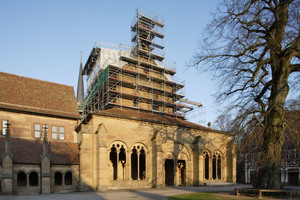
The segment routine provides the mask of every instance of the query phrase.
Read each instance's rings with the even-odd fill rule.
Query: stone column
[[[11,153],[10,138],[10,125],[11,124],[7,123],[7,126],[5,138],[5,150],[3,155],[2,153],[2,179],[1,184],[2,194],[9,195],[13,193],[13,154]]]
[[[151,166],[152,172],[151,170],[152,174],[152,178],[151,183],[152,181],[152,187],[157,187],[157,153],[156,140],[154,137],[152,140],[152,155],[151,153],[152,161]]]
[[[165,185],[164,182],[165,179],[164,174],[164,167],[163,151],[161,145],[158,143],[160,143],[160,139],[159,132],[155,132],[153,137],[152,140],[152,156],[151,154],[152,160],[152,187],[159,188],[165,187],[163,186]]]
[[[46,194],[51,192],[51,183],[50,179],[51,175],[50,168],[50,158],[48,153],[48,149],[49,147],[47,137],[48,139],[47,127],[44,127],[43,134],[43,154],[41,157],[41,193]]]
[[[178,160],[176,159],[174,159],[174,186],[178,186],[179,184],[179,175]]]
[[[197,149],[195,148],[193,148],[193,153],[192,151],[193,155],[192,153],[193,157],[193,167],[192,165],[193,169],[193,185],[199,185],[199,178],[200,166],[199,153]]]
[[[222,171],[221,176],[223,181],[227,181],[227,164],[226,160],[228,160],[226,158],[227,154],[225,154],[224,157],[221,158],[221,165],[222,169],[221,167],[222,170],[221,173]]]
[[[140,157],[140,151],[137,151],[137,180],[141,180],[140,173],[140,159],[139,161]]]
[[[93,181],[93,170],[91,169],[93,165],[93,159],[91,159],[93,156],[93,149],[91,145],[93,142],[92,126],[90,125],[81,124],[80,128],[80,132],[78,134],[78,140],[80,152],[80,157],[79,162],[80,160],[79,171],[80,180],[79,185],[79,189],[82,190],[80,189],[92,188],[93,184],[92,179]]]
[[[99,176],[98,183],[98,190],[103,191],[107,190],[108,188],[108,182],[110,176],[112,180],[113,178],[113,168],[112,164],[108,159],[108,155],[106,143],[105,141],[99,141],[99,160],[98,167],[99,173],[98,171]],[[106,166],[107,166],[110,165],[110,166],[109,170]]]
[[[201,181],[204,181],[204,157],[202,152],[199,156],[199,185]]]
[[[123,180],[123,174],[122,169],[123,171],[121,160],[120,162],[119,157],[120,149],[117,149],[117,180]]]
[[[107,131],[103,123],[101,123],[98,127],[98,129],[96,133],[98,136],[98,176],[98,190],[103,191],[108,190],[109,180],[113,180],[113,166],[111,161],[110,161],[108,156],[109,154],[106,141],[107,137]]]
[[[157,148],[157,162],[156,164],[157,168],[156,166],[157,172],[157,188],[162,188],[164,185],[164,179],[165,181],[164,172],[164,167],[163,167],[164,165],[163,152],[161,147],[160,144]]]
[[[216,155],[216,180],[218,180],[218,157]]]
[[[211,155],[209,158],[209,180],[213,180],[213,172],[212,167],[213,169],[213,160]]]
[[[234,156],[232,160],[232,166],[233,164],[232,169],[232,182],[235,183],[236,183],[236,157]]]
[[[127,159],[126,164],[126,180],[132,180],[131,175],[131,158],[130,149],[127,153],[128,157],[127,155],[126,159],[127,157],[126,161]]]

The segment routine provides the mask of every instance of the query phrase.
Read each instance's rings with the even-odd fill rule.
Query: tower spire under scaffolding
[[[77,100],[80,104],[81,103],[84,101],[84,89],[83,80],[82,69],[83,71],[82,62],[82,51],[81,54],[81,58],[80,67],[78,80],[77,93]]]

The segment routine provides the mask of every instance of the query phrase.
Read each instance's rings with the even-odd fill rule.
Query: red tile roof
[[[0,72],[0,108],[17,110],[19,111],[32,112],[42,114],[52,115],[70,118],[80,118],[79,113],[73,87],[55,83],[30,78],[6,73]]]
[[[42,141],[30,140],[23,139],[11,138],[11,150],[13,154],[13,162],[17,164],[40,164],[41,160],[41,157],[43,153],[43,146]],[[48,150],[50,157],[51,164],[68,164],[79,165],[79,151],[77,143],[54,142],[49,142]],[[4,153],[5,143],[5,138],[0,138],[0,151],[2,155]],[[0,164],[2,161],[2,156],[0,156]]]
[[[119,117],[124,118],[139,120],[151,122],[158,123],[173,125],[190,128],[198,129],[206,131],[209,131],[221,133],[226,133],[221,131],[216,130],[206,127],[184,120],[183,119],[161,114],[142,111],[137,110],[133,109],[122,108],[112,108],[106,110],[94,112],[93,114],[97,114],[107,116]]]

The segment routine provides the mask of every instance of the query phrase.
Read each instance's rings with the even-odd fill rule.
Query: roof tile
[[[41,160],[41,157],[43,153],[43,145],[42,141],[11,138],[11,150],[13,154],[13,162],[20,164],[40,164]],[[49,142],[48,150],[50,157],[51,164],[79,164],[79,153],[78,144],[74,143],[58,142]],[[5,145],[5,138],[0,138],[0,149],[1,155],[4,151]],[[2,156],[0,156],[0,164],[2,161]]]
[[[42,114],[47,114],[73,118],[79,118],[79,113],[73,87],[55,83],[40,80],[16,75],[2,72],[0,72],[0,108],[12,109],[17,110],[30,112],[34,112]]]

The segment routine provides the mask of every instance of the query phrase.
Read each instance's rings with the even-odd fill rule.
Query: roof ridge
[[[48,81],[36,78],[28,77],[21,75],[14,74],[1,71],[0,70],[0,75],[1,73],[10,75],[19,77],[27,79],[29,79],[42,82],[54,84],[63,86],[70,87],[74,89],[74,86],[64,84],[60,83],[52,82],[53,81]]]

